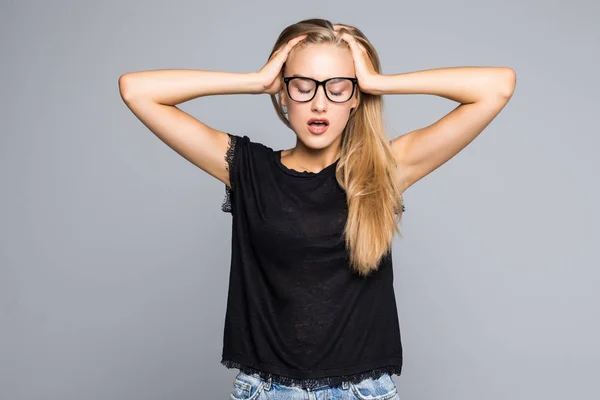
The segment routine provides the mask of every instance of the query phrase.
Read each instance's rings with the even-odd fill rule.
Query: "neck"
[[[340,156],[339,148],[334,151],[328,149],[316,150],[307,149],[303,146],[298,146],[290,150],[290,157],[297,166],[307,171],[317,173],[335,162]]]

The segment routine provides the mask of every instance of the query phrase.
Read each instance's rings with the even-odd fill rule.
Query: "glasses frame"
[[[319,88],[319,86],[323,86],[324,92],[327,99],[332,102],[340,104],[345,103],[351,100],[354,95],[355,89],[358,82],[358,78],[348,77],[334,77],[321,81],[312,78],[301,76],[294,76],[292,77],[284,77],[283,79],[286,86],[286,90],[289,97],[292,101],[299,103],[304,103],[312,101],[316,95]],[[325,86],[328,81],[334,80],[335,79],[346,79],[352,81],[352,92],[348,99],[344,101],[340,101],[332,100],[328,94]],[[294,79],[300,79],[309,80],[315,82],[316,86],[313,94],[311,98],[307,100],[301,101],[295,100],[291,95],[289,89],[289,82]]]

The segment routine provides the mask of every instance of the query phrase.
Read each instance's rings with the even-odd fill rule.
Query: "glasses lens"
[[[289,89],[289,93],[291,98],[296,101],[308,101],[313,97],[316,85],[315,82],[308,79],[300,78],[295,78],[290,80],[288,85]]]
[[[328,81],[326,84],[326,88],[328,96],[332,101],[337,102],[344,102],[349,100],[352,94],[353,84],[351,80],[342,78],[339,78]]]
[[[316,83],[314,81],[307,79],[295,77],[289,81],[289,94],[292,99],[299,102],[308,101],[313,98],[316,87]],[[330,80],[326,84],[326,88],[327,94],[330,100],[336,102],[344,102],[349,100],[352,94],[353,84],[351,80],[343,78],[338,78]]]

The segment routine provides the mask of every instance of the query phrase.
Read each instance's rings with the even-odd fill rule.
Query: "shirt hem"
[[[402,368],[402,357],[396,357],[385,359],[348,367],[329,369],[321,369],[313,371],[301,370],[291,370],[270,364],[261,363],[254,364],[227,357],[222,357],[221,364],[230,369],[238,369],[243,372],[249,374],[254,374],[264,380],[270,380],[275,383],[287,386],[293,386],[300,387],[304,389],[314,389],[321,386],[339,386],[344,382],[357,383],[365,379],[371,378],[375,380],[385,374],[392,375],[400,375]]]

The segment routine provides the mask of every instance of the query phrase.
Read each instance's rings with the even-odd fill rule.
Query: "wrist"
[[[376,95],[381,95],[385,94],[385,90],[387,86],[386,80],[386,76],[380,74],[372,76],[370,80],[364,85],[366,86],[364,90],[365,92]]]
[[[250,94],[261,94],[265,93],[265,88],[260,79],[260,76],[255,72],[248,72],[250,73],[246,73],[247,83],[248,90]]]

